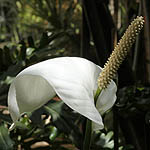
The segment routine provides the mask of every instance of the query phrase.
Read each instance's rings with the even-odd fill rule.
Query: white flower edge
[[[107,88],[102,90],[101,93],[98,98],[96,105],[96,107],[100,114],[102,115],[113,106],[115,102],[117,97],[116,98],[117,87],[115,83],[116,82],[111,81]],[[99,130],[100,128],[98,124],[93,122],[92,124],[92,128],[95,130]]]
[[[102,100],[100,97],[97,102],[97,108],[95,107],[94,102],[94,92],[97,87],[97,79],[101,70],[101,68],[90,61],[82,58],[76,57],[59,57],[61,58],[56,58],[41,62],[37,64],[31,66],[25,69],[19,73],[11,85],[8,94],[8,107],[11,116],[14,123],[10,129],[13,129],[15,124],[22,114],[26,112],[35,110],[43,105],[47,102],[57,94],[64,102],[66,104],[74,110],[93,121],[94,123],[98,124],[99,129],[102,129],[104,125],[103,124],[101,116],[98,111],[101,108],[100,103],[105,101],[106,105],[102,107],[106,111],[108,107],[109,109],[108,105],[112,105],[112,97],[108,100]],[[114,90],[110,91],[115,98]],[[103,99],[105,96],[107,94],[102,94],[103,96],[100,95]],[[114,88],[110,83],[110,87]],[[107,88],[104,92],[105,93],[107,92]]]

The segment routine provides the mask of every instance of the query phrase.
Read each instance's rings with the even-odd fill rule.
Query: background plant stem
[[[92,135],[92,121],[88,119],[86,121],[86,128],[84,141],[83,146],[83,150],[90,150]],[[97,90],[95,94],[94,98],[95,106],[97,101],[97,100],[102,90],[102,89],[97,88]]]
[[[91,120],[87,119],[86,122],[86,128],[85,137],[83,145],[83,150],[90,150],[91,143],[92,131],[92,124]]]

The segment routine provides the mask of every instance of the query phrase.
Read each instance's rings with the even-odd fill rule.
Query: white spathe
[[[112,80],[107,89],[103,90],[98,98],[97,103],[95,108],[94,99],[94,94],[97,88],[97,80],[100,73],[102,69],[98,66],[91,62],[83,58],[75,57],[59,57],[61,58],[56,58],[41,62],[37,64],[31,66],[25,69],[18,74],[10,86],[8,94],[8,108],[11,116],[14,123],[10,128],[13,129],[17,121],[23,113],[33,111],[37,109],[43,105],[51,99],[57,94],[63,101],[66,104],[74,110],[93,121],[96,125],[96,129],[103,129],[103,124],[102,119],[100,114],[102,114],[110,108],[112,107],[116,99],[116,92],[117,88],[114,82]]]

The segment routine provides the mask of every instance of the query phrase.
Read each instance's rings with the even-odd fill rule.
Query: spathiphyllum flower
[[[56,58],[41,62],[37,64],[31,66],[25,69],[16,76],[10,87],[8,94],[8,108],[11,116],[14,123],[11,127],[12,130],[15,124],[23,113],[33,111],[37,109],[46,103],[50,100],[57,94],[61,99],[66,104],[74,110],[79,113],[91,120],[98,125],[98,128],[101,129],[103,128],[103,124],[101,116],[104,112],[111,108],[114,103],[116,99],[116,85],[112,80],[106,90],[102,91],[97,100],[98,105],[96,109],[94,102],[94,95],[98,87],[97,82],[98,77],[101,71],[101,68],[93,63],[85,59],[77,57],[59,57],[61,58]]]
[[[15,125],[15,124],[23,113],[33,111],[37,109],[46,103],[51,99],[57,94],[61,99],[66,104],[74,110],[84,116],[93,121],[93,127],[96,129],[103,129],[103,124],[101,116],[107,110],[112,107],[116,99],[116,92],[117,88],[115,83],[112,80],[116,73],[120,65],[127,55],[128,52],[132,45],[135,41],[137,35],[143,27],[144,22],[143,17],[137,17],[130,25],[108,60],[103,70],[98,66],[91,62],[85,59],[77,57],[62,57],[49,60],[33,65],[25,69],[19,73],[10,86],[8,97],[8,106],[10,114],[14,123],[11,127],[11,130]],[[95,93],[100,90],[99,94],[96,94],[96,99],[94,102]],[[98,79],[98,84],[96,83]]]
[[[131,24],[128,28],[119,42],[112,53],[107,62],[104,66],[104,68],[98,80],[98,84],[100,89],[105,89],[114,77],[115,76],[118,69],[120,65],[127,55],[132,46],[135,41],[137,36],[140,32],[143,27],[144,21],[143,17],[141,15],[140,17],[138,16]]]

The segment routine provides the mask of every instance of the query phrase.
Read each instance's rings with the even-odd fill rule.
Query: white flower
[[[8,94],[8,108],[13,121],[14,122],[10,129],[14,128],[15,124],[23,113],[33,111],[37,109],[43,105],[51,99],[57,94],[63,101],[66,104],[74,110],[93,121],[93,122],[97,124],[99,129],[103,129],[103,124],[102,119],[100,114],[102,114],[110,108],[111,108],[114,103],[116,99],[116,85],[112,80],[110,84],[106,89],[102,91],[97,101],[96,108],[94,102],[94,95],[97,88],[97,80],[99,75],[101,71],[101,68],[93,63],[85,59],[77,57],[59,57],[61,58],[56,58],[45,61],[31,66],[25,69],[18,74],[10,86]]]

